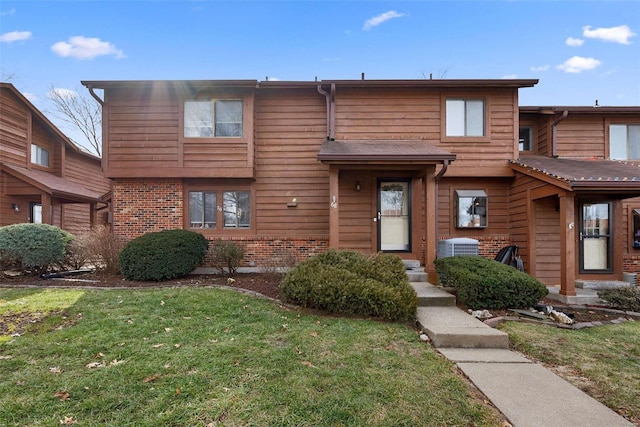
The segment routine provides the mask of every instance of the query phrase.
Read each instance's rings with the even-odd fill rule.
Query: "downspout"
[[[335,83],[332,82],[330,92],[323,90],[321,85],[317,85],[317,91],[321,94],[325,96],[326,100],[327,122],[327,140],[331,141],[335,140],[335,96],[336,88]]]
[[[87,86],[87,87],[92,97],[97,100],[98,103],[103,107],[104,107],[104,102],[94,91],[94,89],[92,85]]]
[[[555,120],[552,125],[551,156],[555,158],[558,157],[557,152],[557,125],[568,116],[568,110],[565,110],[560,117]]]

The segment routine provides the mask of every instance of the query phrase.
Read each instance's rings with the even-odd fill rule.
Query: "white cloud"
[[[38,100],[38,96],[32,93],[26,92],[22,92],[22,93],[26,99],[27,98],[30,102],[34,103]]]
[[[70,38],[68,42],[61,41],[56,43],[51,46],[51,50],[58,55],[62,57],[72,57],[78,59],[92,59],[98,56],[109,55],[114,55],[117,59],[126,58],[122,50],[118,49],[112,44],[108,42],[102,41],[98,38],[90,38],[82,36],[75,36]]]
[[[550,65],[548,64],[544,64],[546,65],[530,67],[530,70],[536,72],[542,72],[547,71],[550,69]]]
[[[502,76],[502,79],[517,79],[518,76],[515,74],[510,74],[512,75],[508,75]]]
[[[32,38],[32,33],[29,31],[15,31],[9,32],[0,35],[0,42],[11,43],[17,41],[23,41]]]
[[[590,26],[583,26],[583,37],[598,39],[607,42],[613,42],[627,45],[631,43],[629,39],[637,35],[636,33],[632,32],[630,28],[626,25],[615,26],[617,27],[603,28],[597,28],[592,30]]]
[[[570,37],[568,37],[565,42],[566,44],[567,45],[573,47],[578,47],[583,45],[584,44],[584,40],[582,39]]]
[[[596,59],[592,58],[588,58],[577,56],[573,56],[565,61],[564,63],[557,66],[556,68],[569,73],[582,73],[580,72],[594,69],[599,66],[602,62]]]
[[[15,15],[16,10],[14,9],[16,8],[13,8],[5,12],[0,12],[0,16],[10,16]]]
[[[395,9],[381,14],[370,19],[366,21],[362,29],[366,31],[381,24],[389,20],[396,18],[401,18],[407,15],[404,13],[398,13]]]
[[[48,98],[58,97],[64,99],[70,99],[74,98],[79,94],[75,91],[70,89],[62,88],[53,88],[47,95]]]

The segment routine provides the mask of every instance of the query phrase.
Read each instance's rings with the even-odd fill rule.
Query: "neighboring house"
[[[101,197],[110,191],[111,185],[101,172],[101,159],[81,150],[74,144],[10,83],[0,83],[0,226],[28,222],[52,224],[74,233],[88,229],[92,224],[103,224],[108,203]]]
[[[567,116],[552,109],[518,108],[518,89],[534,86],[538,80],[364,80],[291,82],[274,81],[88,81],[82,82],[98,100],[93,89],[103,89],[103,167],[106,177],[113,179],[113,231],[130,239],[146,232],[179,227],[201,232],[210,239],[228,239],[246,247],[246,264],[263,267],[290,253],[300,259],[331,247],[369,252],[388,251],[409,259],[419,259],[433,275],[439,240],[461,236],[479,240],[479,254],[492,257],[505,245],[518,244],[527,270],[549,284],[561,285],[561,295],[573,296],[576,278],[622,279],[624,269],[637,270],[634,255],[628,229],[633,210],[620,200],[640,195],[640,169],[630,164],[557,158],[584,152],[604,158],[623,149],[617,145],[610,151],[609,123],[626,124],[639,123],[640,108],[599,109],[601,116],[586,113],[590,108],[570,108]],[[600,236],[586,246],[587,255],[598,252],[599,262],[582,255],[579,237]],[[611,233],[606,235],[602,210],[607,210]],[[576,177],[574,173],[587,165],[589,173]],[[621,128],[612,127],[615,136],[623,133]],[[582,133],[589,127],[600,129],[590,133]],[[596,175],[596,166],[606,170]]]

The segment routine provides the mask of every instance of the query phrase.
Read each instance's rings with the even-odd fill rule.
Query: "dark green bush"
[[[598,291],[598,296],[604,301],[613,307],[620,310],[629,311],[640,312],[640,288],[634,287],[624,287],[622,288],[609,289]]]
[[[201,234],[186,230],[177,229],[148,233],[138,237],[129,242],[122,250],[119,258],[120,268],[126,279],[142,281],[161,281],[183,276],[193,271],[197,265],[202,263],[208,247],[208,241]]]
[[[441,282],[444,286],[453,286],[456,290],[458,299],[469,308],[476,309],[528,308],[538,303],[548,292],[547,288],[535,278],[516,269],[496,261],[477,256],[455,256],[435,260],[435,266]]]
[[[213,263],[216,269],[218,269],[221,273],[228,272],[229,277],[233,277],[239,266],[241,261],[244,257],[245,249],[231,241],[224,241],[219,239],[214,242],[212,250],[213,256]]]
[[[399,257],[387,254],[379,254],[369,257],[356,252],[330,250],[300,263],[286,274],[280,285],[281,294],[285,301],[308,307],[336,313],[372,316],[393,320],[414,320],[417,307],[417,297],[408,280],[404,265]]]
[[[40,274],[48,270],[52,265],[60,263],[64,258],[66,249],[73,236],[69,233],[55,226],[44,224],[22,223],[0,227],[0,261],[2,265],[12,265],[22,270]]]

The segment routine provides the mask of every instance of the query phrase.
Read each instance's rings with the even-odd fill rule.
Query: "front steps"
[[[405,261],[410,282],[418,297],[417,322],[430,339],[436,348],[493,349],[509,349],[508,334],[492,328],[458,308],[457,309],[455,296],[446,291],[427,282],[427,275],[419,265],[418,260],[412,263]]]

